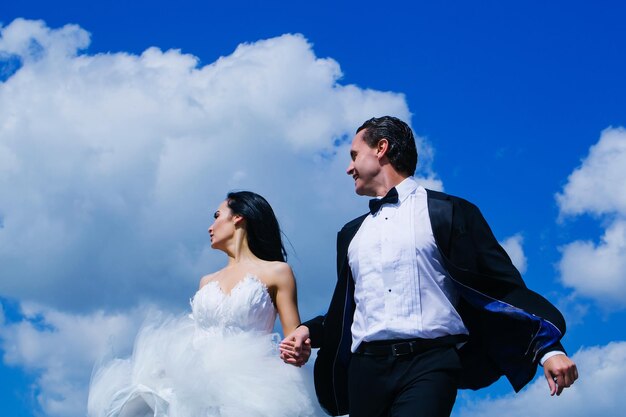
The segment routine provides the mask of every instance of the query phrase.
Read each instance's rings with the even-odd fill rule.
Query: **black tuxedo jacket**
[[[496,240],[478,208],[464,199],[427,189],[429,215],[435,240],[443,261],[461,296],[457,309],[470,333],[468,342],[458,351],[464,368],[459,388],[477,389],[491,384],[504,374],[517,392],[534,377],[538,361],[545,352],[564,349],[559,342],[565,331],[565,322],[559,311],[544,298],[526,287],[519,273],[504,250]],[[338,278],[333,296],[327,313],[304,323],[309,328],[312,346],[319,349],[314,369],[315,386],[318,400],[327,413],[335,416],[349,413],[347,389],[347,370],[351,355],[351,328],[355,306],[354,299],[354,283],[347,257],[348,246],[365,218],[367,213],[346,224],[337,235],[337,270]]]

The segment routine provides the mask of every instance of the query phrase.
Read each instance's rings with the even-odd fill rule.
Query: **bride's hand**
[[[297,366],[303,366],[308,360],[311,354],[311,342],[309,336],[309,329],[305,326],[300,326],[282,340],[279,346],[280,356],[285,363]]]

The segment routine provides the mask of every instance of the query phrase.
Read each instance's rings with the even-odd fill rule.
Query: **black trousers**
[[[456,350],[453,346],[445,346],[431,349],[421,353],[398,356],[373,356],[354,353],[349,366],[349,387],[350,417],[449,417],[456,398],[458,378],[462,366]]]

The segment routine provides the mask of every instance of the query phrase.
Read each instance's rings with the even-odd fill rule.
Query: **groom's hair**
[[[286,252],[283,245],[279,224],[272,208],[265,198],[253,192],[247,191],[228,192],[227,199],[227,204],[233,214],[239,215],[244,218],[247,235],[248,246],[254,255],[261,259],[269,261],[280,261],[284,262],[286,259]]]
[[[381,139],[387,139],[389,146],[386,155],[391,165],[398,172],[410,176],[414,174],[416,168],[418,157],[413,133],[410,127],[404,122],[396,117],[388,116],[384,116],[379,118],[374,117],[366,121],[357,129],[356,133],[365,129],[363,139],[370,148],[376,147]]]

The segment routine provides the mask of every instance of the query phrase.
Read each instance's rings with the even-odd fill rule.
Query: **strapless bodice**
[[[270,333],[273,328],[276,317],[276,310],[265,284],[252,274],[248,274],[228,293],[224,292],[217,281],[212,281],[203,286],[194,296],[191,300],[192,316],[198,328],[209,331],[214,330],[223,330],[229,332],[235,332],[246,331]]]

